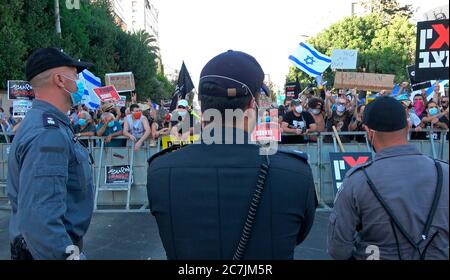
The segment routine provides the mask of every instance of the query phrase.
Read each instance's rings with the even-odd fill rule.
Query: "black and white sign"
[[[330,153],[330,158],[331,164],[334,193],[336,194],[341,187],[347,172],[352,168],[357,165],[364,164],[372,159],[372,154],[367,152],[365,153]]]
[[[121,185],[128,184],[129,180],[130,180],[131,170],[130,165],[122,165],[120,166],[106,166],[105,171],[105,184],[108,185]],[[133,179],[131,175],[131,183],[133,183]]]
[[[413,65],[407,67],[407,70],[409,77],[412,90],[413,91],[430,88],[432,85],[431,86],[431,81],[420,81],[416,79],[416,73],[415,66]]]
[[[34,99],[34,92],[30,83],[26,81],[16,80],[8,80],[7,83],[7,91],[8,99],[11,100],[22,99],[26,100],[30,100]]]
[[[32,101],[28,100],[14,100],[13,103],[13,117],[16,118],[25,118],[25,117],[27,113],[32,107]]]
[[[416,61],[415,65],[416,69],[415,76],[418,81],[436,80],[447,80],[449,77],[449,19],[438,20],[422,22],[418,22],[417,27]]]

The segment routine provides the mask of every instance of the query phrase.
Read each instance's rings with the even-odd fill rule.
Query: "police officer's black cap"
[[[364,124],[369,128],[376,131],[385,132],[391,132],[400,130],[406,128],[407,124],[407,118],[405,110],[401,103],[394,98],[385,96],[386,97],[380,97],[376,99],[372,102],[367,105],[364,111]]]
[[[50,69],[66,66],[76,68],[78,73],[93,66],[92,63],[83,62],[75,59],[64,53],[62,49],[56,48],[41,48],[34,50],[28,59],[26,65],[26,77],[28,81],[31,81],[33,78],[41,73]]]
[[[254,95],[258,92],[260,92],[263,85],[264,77],[264,73],[260,65],[255,58],[243,52],[230,50],[211,59],[204,67],[201,73],[199,87],[199,95],[202,96],[229,97],[229,98],[249,96]]]

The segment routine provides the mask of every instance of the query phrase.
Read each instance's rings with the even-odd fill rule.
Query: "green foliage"
[[[414,60],[415,42],[415,26],[409,22],[407,17],[399,16],[393,17],[388,24],[384,24],[382,18],[378,15],[372,14],[362,17],[358,17],[354,16],[345,18],[308,40],[318,51],[330,56],[333,49],[354,49],[358,50],[358,58],[357,71],[362,72],[389,74],[396,74],[396,82],[400,82],[406,79],[406,66],[413,64]],[[292,66],[286,78],[286,81],[295,81],[297,76],[303,85],[314,83],[314,79]],[[334,84],[334,72],[329,68],[324,74],[324,80],[328,81],[328,85]]]
[[[170,84],[164,76],[156,73],[157,65],[155,61],[159,54],[159,49],[153,45],[156,39],[143,31],[134,34],[130,34],[123,31],[115,24],[111,11],[110,1],[104,0],[91,1],[87,0],[81,0],[80,9],[66,9],[65,0],[60,0],[62,38],[58,37],[55,32],[54,5],[54,0],[16,0],[16,1],[0,1],[0,56],[0,87],[5,87],[8,79],[24,79],[24,66],[27,58],[35,48],[48,47],[59,47],[72,56],[86,61],[93,62],[95,66],[90,70],[104,80],[105,73],[122,72],[133,72],[136,80],[136,90],[139,99],[143,100],[147,97],[151,97],[155,100],[170,97],[173,91]]]

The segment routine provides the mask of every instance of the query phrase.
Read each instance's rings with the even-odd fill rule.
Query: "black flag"
[[[179,74],[178,81],[175,92],[173,96],[172,101],[170,108],[170,112],[171,111],[175,110],[179,98],[181,99],[185,99],[187,94],[187,93],[191,92],[194,88],[194,86],[190,76],[188,72],[184,62],[183,63]]]

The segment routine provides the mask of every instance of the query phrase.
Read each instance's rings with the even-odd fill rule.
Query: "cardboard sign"
[[[119,107],[126,107],[126,103],[127,97],[125,96],[120,96],[120,100],[118,101],[116,105]]]
[[[436,20],[449,19],[449,6],[448,4],[446,5],[440,6],[432,9],[424,13],[424,19],[428,21],[432,20]]]
[[[32,108],[32,101],[28,100],[14,100],[13,103],[13,117],[16,118],[23,118],[25,117],[27,112]]]
[[[356,69],[357,65],[357,59],[358,51],[356,50],[343,50],[337,49],[332,51],[332,55],[331,58],[332,62],[331,64],[331,68],[336,69]]]
[[[16,80],[8,80],[7,83],[7,92],[8,98],[9,100],[13,100],[22,99],[31,100],[35,98],[34,92],[30,83],[26,81]]]
[[[417,37],[415,70],[415,78],[421,81],[434,80],[447,80],[449,77],[449,19],[444,20],[438,20],[422,22],[418,22],[417,27]]]
[[[395,75],[381,74],[366,73],[352,72],[336,72],[335,80],[334,84],[334,88],[341,89],[349,89],[356,88],[359,90],[375,91],[379,91],[384,90],[388,92],[392,91],[394,86],[394,81]]]
[[[285,94],[286,98],[297,99],[300,90],[297,83],[293,82],[294,83],[287,83],[285,89]]]
[[[99,97],[102,102],[113,101],[120,101],[121,99],[119,95],[114,86],[107,86],[105,87],[95,88],[94,91],[98,97]]]
[[[367,153],[330,153],[330,158],[331,164],[334,193],[336,194],[341,187],[346,174],[349,170],[357,165],[363,164],[371,160],[372,160],[372,153],[365,152]]]
[[[412,66],[408,66],[407,69],[408,75],[410,80],[410,84],[413,91],[415,91],[428,88],[431,87],[431,81],[418,81],[416,78],[416,74],[415,67],[413,64]]]
[[[110,73],[105,75],[105,84],[108,86],[113,85],[119,93],[123,92],[127,92],[134,91],[135,89],[135,83],[134,76],[132,72],[125,72],[121,73]]]
[[[162,149],[166,149],[175,145],[183,146],[187,145],[192,144],[200,139],[200,137],[199,135],[195,135],[193,136],[189,136],[189,138],[187,141],[183,141],[172,136],[163,136],[161,139],[161,145]]]
[[[128,184],[130,179],[131,171],[130,165],[123,165],[119,166],[106,166],[105,171],[105,184],[108,185],[121,185]],[[131,175],[131,183],[133,183],[133,179]]]

